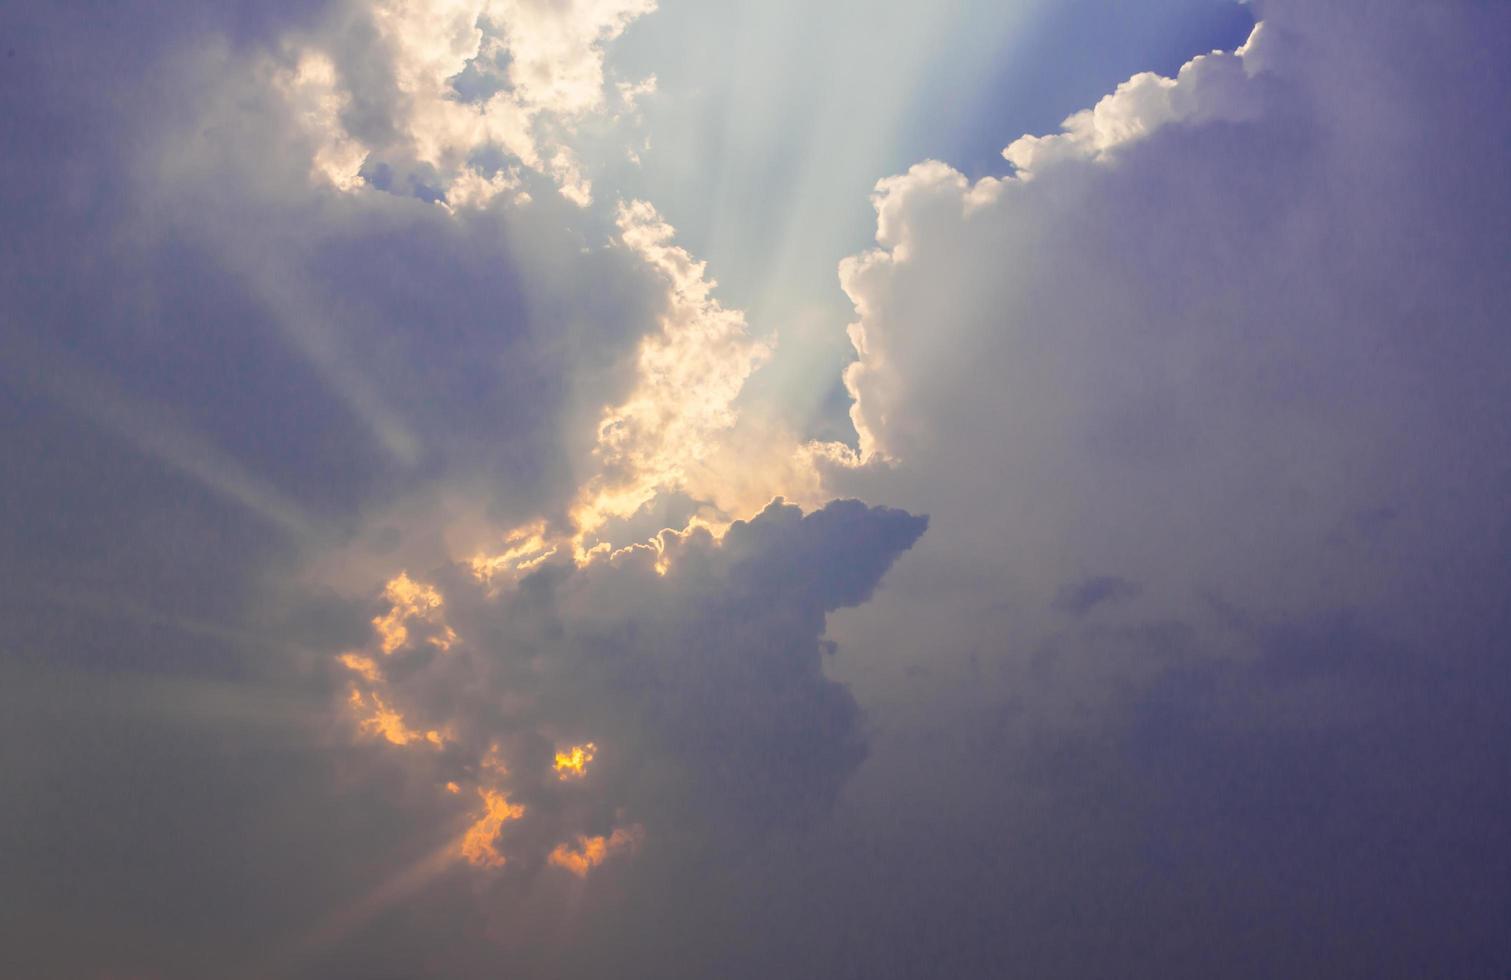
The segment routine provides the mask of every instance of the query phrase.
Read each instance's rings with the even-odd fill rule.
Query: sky
[[[958,0],[936,3],[768,0],[61,0],[0,8],[0,975],[51,980],[518,978],[1483,977],[1511,976],[1511,340],[1510,7],[1500,1]]]

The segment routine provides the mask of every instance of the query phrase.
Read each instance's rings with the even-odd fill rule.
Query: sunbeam
[[[132,398],[110,380],[78,364],[58,350],[10,336],[0,354],[0,368],[15,384],[38,390],[94,424],[121,437],[139,451],[158,459],[225,499],[247,509],[290,536],[306,539],[320,539],[322,530],[295,501],[247,471],[237,460],[182,423],[175,412]]]

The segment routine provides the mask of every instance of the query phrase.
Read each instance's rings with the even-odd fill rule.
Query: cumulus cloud
[[[0,200],[25,230],[5,252],[0,313],[37,336],[6,351],[8,504],[28,520],[5,532],[0,758],[18,790],[0,802],[26,974],[220,976],[232,960],[259,976],[993,976],[1007,964],[1032,975],[1362,975],[1499,968],[1503,943],[1507,587],[1506,234],[1503,9],[1483,4],[1262,3],[1263,26],[1241,50],[1204,54],[1170,77],[1140,73],[1045,136],[1002,135],[1009,174],[976,180],[936,160],[879,184],[876,249],[846,262],[856,446],[805,445],[750,401],[752,382],[780,350],[746,321],[660,211],[606,180],[586,141],[634,119],[648,76],[616,74],[607,52],[649,2],[341,0],[325,4],[203,5],[218,35],[165,58],[173,16],[131,4],[114,24],[13,13],[27,71],[76,64],[47,85],[0,85],[0,104],[31,133],[1,163]]]
[[[698,466],[717,480],[721,474],[705,462],[738,421],[734,403],[752,372],[770,355],[770,347],[751,338],[741,313],[726,309],[710,295],[714,284],[706,277],[704,265],[672,242],[674,230],[644,201],[621,206],[617,222],[624,245],[644,258],[666,282],[667,301],[658,332],[642,342],[637,358],[636,387],[625,402],[607,409],[599,427],[597,453],[604,472],[586,487],[572,517],[582,532],[596,531],[607,519],[631,517],[661,491],[701,490],[692,468]]]
[[[1050,135],[1009,141],[1010,175],[972,180],[947,164],[927,161],[877,185],[877,248],[844,262],[839,275],[854,304],[856,362],[845,374],[865,467],[829,469],[830,486],[933,514],[930,535],[898,567],[884,600],[838,619],[832,635],[873,651],[878,666],[848,673],[862,697],[897,705],[890,754],[878,750],[873,788],[921,780],[965,810],[1007,812],[1065,865],[1091,840],[1108,846],[1076,893],[1147,895],[1148,905],[1117,898],[1107,914],[1124,940],[1216,887],[1229,905],[1199,926],[1225,954],[1251,950],[1235,919],[1289,927],[1270,865],[1356,905],[1316,909],[1317,920],[1356,930],[1378,949],[1472,962],[1447,940],[1402,937],[1388,924],[1405,909],[1489,942],[1489,917],[1461,888],[1495,888],[1470,860],[1422,873],[1413,896],[1320,841],[1356,833],[1404,865],[1422,870],[1442,842],[1480,836],[1507,784],[1465,745],[1497,741],[1505,563],[1508,427],[1502,405],[1511,356],[1500,313],[1511,296],[1497,257],[1506,253],[1503,127],[1470,108],[1506,83],[1506,70],[1481,38],[1507,28],[1505,11],[1471,3],[1419,6],[1259,4],[1264,23],[1240,51],[1198,57],[1170,78],[1140,74]],[[1126,948],[1113,943],[1060,960],[1077,931],[1060,921],[1076,904],[1020,895],[999,907],[1045,909],[1038,927],[1060,930],[1035,967],[1081,974],[1124,969]],[[940,833],[961,835],[957,868],[986,850],[1037,860],[961,817]],[[1264,951],[1255,973],[1284,972],[1324,955],[1299,943]],[[974,760],[954,768],[909,745],[933,739]],[[1116,824],[1132,813],[1155,814],[1125,843]],[[1044,803],[1009,800],[1007,772]],[[994,751],[998,779],[984,779],[975,753]],[[1057,875],[1049,858],[1028,876],[1047,882]],[[944,874],[913,869],[953,896]],[[942,733],[933,719],[950,712],[959,729]],[[1472,770],[1496,789],[1467,792]],[[1291,805],[1315,816],[1316,839]],[[1447,817],[1439,791],[1463,805]]]
[[[597,470],[581,487],[570,513],[579,551],[592,539],[607,548],[634,525],[625,523],[657,501],[680,497],[694,520],[717,531],[737,517],[753,513],[777,495],[811,506],[822,501],[818,475],[812,462],[829,448],[803,445],[789,429],[740,399],[754,373],[773,356],[774,340],[754,338],[741,311],[726,308],[713,295],[716,284],[707,274],[705,264],[674,243],[674,229],[645,201],[620,205],[616,219],[621,243],[654,270],[666,293],[657,329],[642,340],[636,355],[634,386],[623,401],[604,407],[593,452]]]
[[[217,253],[400,466],[443,469],[442,477],[368,523],[392,527],[418,519],[447,525],[448,557],[471,559],[482,576],[527,570],[549,552],[620,547],[694,520],[717,531],[780,495],[812,508],[824,501],[812,460],[830,449],[804,446],[770,409],[743,403],[749,380],[772,356],[776,337],[754,335],[741,312],[716,299],[717,284],[650,202],[604,199],[581,213],[535,196],[572,154],[571,127],[595,112],[626,108],[653,89],[653,81],[617,83],[610,100],[601,48],[650,4],[435,4],[405,2],[336,5],[311,30],[286,34],[279,53],[213,53],[183,71],[210,91],[189,125],[169,126],[153,166],[174,178],[146,189],[161,207],[164,237],[190,237]],[[454,483],[508,454],[556,483],[485,516],[475,500],[467,515],[424,495],[456,497]],[[404,314],[404,299],[418,288],[426,314],[462,327],[443,353],[426,324]],[[528,108],[533,151],[490,129],[505,114],[498,101]],[[391,294],[352,307],[352,289],[378,262],[395,272]],[[421,387],[404,377],[418,363],[450,384],[440,403],[405,399]],[[232,111],[246,126],[206,138],[206,122]],[[478,292],[462,283],[491,265],[491,289]],[[477,387],[504,403],[475,412]],[[470,431],[484,438],[468,447],[443,445]],[[242,193],[228,199],[218,191],[230,178]],[[563,185],[566,201],[587,207]],[[376,236],[389,248],[368,252]],[[317,179],[299,177],[306,161]]]
[[[121,12],[152,44],[127,44],[102,21],[24,15],[28,69],[48,51],[92,69],[48,82],[40,102],[7,85],[0,101],[49,151],[6,158],[4,200],[27,248],[8,250],[0,304],[27,342],[5,344],[7,451],[33,463],[6,471],[6,500],[36,519],[5,541],[5,771],[21,788],[2,806],[10,882],[41,882],[25,916],[41,938],[18,955],[28,976],[71,976],[115,970],[220,976],[231,958],[261,976],[369,974],[424,960],[414,971],[467,975],[498,959],[495,936],[468,934],[439,952],[410,913],[390,931],[396,908],[467,932],[474,923],[561,952],[539,918],[571,913],[570,891],[616,905],[611,876],[663,874],[824,814],[866,751],[857,705],[824,671],[826,615],[861,600],[922,531],[922,519],[850,502],[825,507],[788,474],[800,446],[736,402],[768,350],[652,207],[587,194],[573,133],[632,112],[651,86],[603,69],[604,46],[647,4],[492,4],[376,3],[334,2],[262,23],[254,39],[214,24],[179,47],[171,10]],[[594,536],[612,547],[577,554],[584,504],[621,492],[637,498]],[[72,914],[102,923],[93,943],[64,950],[50,939]],[[150,922],[178,921],[198,937],[168,950]],[[130,70],[105,71],[94,54],[117,47]],[[810,513],[771,498],[786,488]]]
[[[705,529],[663,533],[657,547],[639,546],[577,564],[568,554],[546,562],[516,582],[494,589],[460,565],[436,570],[437,585],[401,573],[383,589],[367,649],[343,654],[332,663],[350,689],[342,704],[356,735],[428,773],[439,805],[471,817],[456,854],[481,868],[554,866],[581,878],[613,856],[629,854],[643,838],[675,839],[689,829],[723,825],[734,835],[797,822],[823,811],[865,754],[857,705],[821,666],[826,613],[865,601],[893,561],[923,534],[925,519],[841,500],[809,514],[779,501],[716,538]],[[432,624],[428,636],[405,628],[418,620]]]
[[[269,65],[274,84],[285,93],[314,145],[314,172],[346,192],[368,185],[434,200],[452,208],[481,206],[505,191],[518,191],[518,166],[549,176],[562,196],[581,207],[591,202],[591,181],[583,172],[570,136],[582,119],[606,109],[606,82],[603,47],[637,17],[655,10],[654,0],[603,0],[567,4],[520,0],[375,0],[338,6],[322,30],[288,39],[287,66]]]
[[[1257,92],[1247,81],[1261,66],[1264,27],[1260,24],[1246,44],[1234,53],[1218,52],[1197,57],[1186,63],[1174,79],[1147,72],[1135,75],[1089,109],[1079,111],[1065,120],[1061,134],[1020,137],[1003,150],[1003,157],[1014,166],[1018,179],[1031,180],[1035,172],[1069,159],[1107,160],[1115,151],[1169,125],[1181,123],[1196,125],[1217,121],[1237,121],[1252,117],[1257,110]]]
[[[52,157],[7,158],[6,204],[30,248],[4,271],[4,313],[29,339],[4,347],[25,427],[4,429],[8,447],[36,464],[6,477],[8,500],[38,515],[36,531],[5,541],[13,642],[54,654],[6,671],[12,746],[28,745],[51,723],[80,735],[46,756],[63,769],[107,740],[68,669],[140,671],[143,695],[119,706],[141,725],[19,815],[28,842],[94,823],[71,803],[85,787],[161,815],[191,850],[223,829],[222,806],[239,806],[274,837],[321,809],[334,821],[307,836],[330,862],[363,855],[286,905],[251,903],[244,920],[292,931],[328,917],[294,959],[327,947],[460,867],[574,881],[727,818],[730,836],[823,809],[864,752],[855,705],[820,667],[825,612],[860,600],[923,526],[904,514],[838,506],[806,516],[780,503],[743,526],[782,487],[782,472],[719,475],[761,423],[733,404],[770,346],[713,297],[714,284],[651,206],[588,198],[571,170],[575,127],[633,111],[652,84],[605,71],[604,47],[650,4],[327,3],[262,27],[255,40],[213,31],[172,52],[126,44],[134,86],[106,73],[45,88],[55,103],[32,105],[12,86],[3,98],[44,142],[63,119]],[[578,504],[627,487],[633,495],[700,495],[681,516],[612,534],[628,550],[573,554]],[[779,581],[753,581],[751,567],[816,565],[815,541],[854,560],[833,583],[797,596]],[[113,45],[104,25],[33,16],[41,49],[86,53]],[[102,895],[130,892],[139,864],[98,871],[115,839],[96,835],[69,860],[96,867]],[[149,787],[125,759],[177,724],[207,728],[192,749],[154,750]],[[144,959],[105,941],[33,973],[78,973]],[[207,972],[209,940],[177,955],[143,954],[169,971]],[[249,719],[265,719],[243,765],[225,764]],[[102,78],[122,94],[107,112],[94,97]],[[142,30],[157,44],[173,17],[160,12]],[[157,793],[181,780],[216,798]],[[705,527],[656,534],[702,510]],[[60,892],[40,902],[39,920],[68,903]],[[467,561],[501,538],[506,546],[479,567]],[[809,759],[790,776],[776,751]],[[58,303],[61,270],[73,270],[67,303]],[[754,711],[751,737],[731,721]],[[227,698],[222,674],[248,688]],[[797,444],[762,436],[782,456]]]
[[[1184,601],[1198,589],[1262,594],[1277,604],[1387,602],[1392,579],[1336,545],[1333,531],[1385,506],[1415,518],[1392,522],[1390,534],[1403,548],[1448,535],[1467,544],[1471,519],[1439,509],[1449,488],[1488,508],[1504,427],[1492,410],[1495,390],[1481,364],[1504,356],[1479,298],[1503,291],[1480,255],[1493,249],[1497,229],[1467,209],[1450,208],[1433,234],[1448,247],[1435,254],[1403,246],[1422,232],[1410,216],[1443,202],[1412,171],[1437,140],[1479,138],[1447,119],[1411,160],[1368,114],[1334,115],[1327,100],[1362,83],[1327,73],[1304,80],[1247,69],[1247,59],[1271,44],[1304,44],[1308,20],[1281,9],[1242,54],[1204,56],[1172,79],[1140,78],[1097,106],[1102,119],[1073,116],[1059,149],[1036,158],[1028,174],[971,182],[944,164],[925,163],[877,188],[879,249],[845,262],[840,275],[857,308],[857,363],[846,372],[863,452],[900,459],[897,487],[923,500],[948,497],[959,532],[1003,550],[1003,563],[1034,562],[1036,587],[1050,590],[1099,566],[1131,570],[1151,600]],[[1487,173],[1468,173],[1481,192],[1498,198]],[[1367,177],[1343,178],[1365,157],[1375,160]],[[1045,145],[1014,142],[1025,162]],[[1272,176],[1276,153],[1284,153],[1286,180]],[[1402,392],[1429,390],[1428,401],[1403,399]],[[1402,553],[1399,572],[1416,574]]]

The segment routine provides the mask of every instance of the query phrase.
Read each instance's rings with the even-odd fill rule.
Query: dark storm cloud
[[[442,654],[413,636],[405,654],[377,658],[390,681],[383,690],[412,726],[453,731],[463,769],[449,770],[446,753],[438,757],[437,778],[469,779],[465,765],[485,755],[491,742],[517,740],[515,798],[531,808],[553,806],[529,790],[533,772],[549,775],[553,741],[598,744],[593,788],[607,814],[619,805],[666,846],[711,821],[736,838],[771,823],[797,823],[823,812],[865,753],[858,708],[847,690],[824,675],[822,637],[827,613],[866,601],[888,567],[924,533],[925,519],[852,501],[836,501],[810,514],[778,501],[716,542],[705,530],[667,537],[661,554],[643,547],[583,568],[555,562],[500,593],[460,569],[439,570],[434,577],[446,601],[446,621],[459,639]],[[562,836],[560,824],[541,831]]]

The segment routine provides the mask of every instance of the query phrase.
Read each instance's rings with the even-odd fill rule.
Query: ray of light
[[[10,665],[0,672],[0,709],[11,715],[45,711],[53,719],[69,717],[137,718],[183,726],[188,733],[222,731],[228,726],[258,730],[259,739],[269,735],[285,736],[291,741],[304,742],[310,735],[310,726],[320,724],[328,712],[324,704],[302,701],[274,689],[250,685],[246,681],[228,682],[176,676],[105,673],[49,665],[44,667]]]
[[[296,502],[250,472],[241,463],[200,434],[189,429],[165,411],[132,398],[107,379],[75,363],[60,352],[12,338],[0,353],[0,369],[23,385],[36,388],[85,419],[117,435],[142,452],[160,460],[224,498],[235,503],[290,534],[306,538],[322,536],[318,527]]]
[[[388,909],[413,896],[462,860],[460,835],[385,878],[369,891],[326,915],[318,925],[293,946],[290,952],[275,964],[266,964],[248,977],[283,976],[294,972],[315,955],[340,943]]]
[[[399,463],[410,466],[420,458],[421,442],[408,425],[386,403],[375,384],[362,373],[343,344],[332,317],[322,311],[314,298],[303,294],[295,285],[298,277],[267,266],[266,262],[240,263],[248,272],[248,279],[293,347],[313,365],[352,414],[368,427],[378,443]]]

